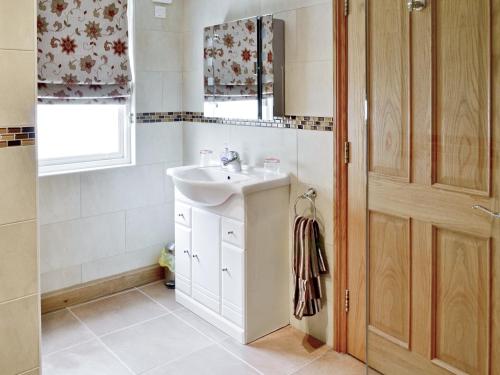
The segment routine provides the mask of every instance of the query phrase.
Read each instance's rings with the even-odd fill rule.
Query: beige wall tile
[[[0,286],[0,303],[5,301],[22,297],[31,294],[38,292],[38,270],[37,247],[37,234],[36,221],[18,223],[0,226]]]
[[[294,63],[288,64],[285,68],[285,78],[286,82],[285,93],[285,110],[286,114],[295,115],[320,116],[333,116],[334,97],[333,96],[333,61],[316,61],[318,62]]]
[[[41,225],[56,222],[74,219],[80,217],[80,174],[64,174],[66,175],[49,176],[43,177],[39,179],[39,220]]]
[[[157,30],[137,30],[136,35],[136,68],[140,71],[182,71],[182,33],[155,31]]]
[[[333,46],[332,21],[333,17],[332,2],[326,3],[298,9],[297,12],[297,60],[302,62],[309,61],[333,60]]]
[[[41,274],[41,292],[44,293],[53,291],[61,289],[82,283],[82,265],[78,265],[65,268],[60,268],[53,271],[45,272]],[[42,256],[42,260],[46,258]]]
[[[0,50],[0,80],[2,88],[0,91],[0,126],[9,126],[28,125],[33,126],[34,122],[35,104],[35,78],[36,60],[34,52],[24,51],[12,51]]]
[[[0,150],[0,176],[2,176],[0,187],[0,225],[15,222],[34,219],[36,216],[36,152],[34,146],[27,146],[23,147],[14,147]]]
[[[0,362],[2,366],[2,374],[18,374],[32,369],[39,366],[39,340],[38,336],[40,316],[39,305],[39,296],[35,295],[3,304],[0,304]]]
[[[4,0],[0,2],[0,49],[34,50],[35,44],[35,6],[36,2],[32,0],[20,0],[12,1]]]

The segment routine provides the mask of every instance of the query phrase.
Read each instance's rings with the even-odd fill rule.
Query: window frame
[[[131,106],[129,102],[119,114],[119,152],[106,154],[97,154],[81,156],[44,159],[38,158],[38,173],[39,177],[60,174],[65,174],[127,166],[133,165],[133,143],[134,135],[132,122],[129,119],[131,111]]]

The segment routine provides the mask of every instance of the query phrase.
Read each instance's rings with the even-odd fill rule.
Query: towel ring
[[[315,203],[315,199],[317,195],[315,189],[311,188],[309,188],[306,192],[296,198],[294,205],[294,213],[296,218],[298,216],[297,211],[297,205],[300,200],[304,199],[309,201],[313,210],[313,217],[315,221],[317,218],[317,212]]]

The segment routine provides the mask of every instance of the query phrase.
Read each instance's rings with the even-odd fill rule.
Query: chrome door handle
[[[225,267],[221,269],[223,270],[221,271],[225,272],[229,272],[229,269],[226,267]]]
[[[192,257],[197,259],[198,261],[199,259],[199,258],[197,254],[193,254]]]
[[[190,254],[189,250],[184,250],[183,252],[188,255],[190,255]]]
[[[483,206],[479,205],[475,205],[471,207],[474,209],[476,209],[486,213],[493,217],[497,219],[500,219],[500,212],[494,212]]]
[[[408,0],[407,3],[407,5],[409,12],[418,11],[420,11],[424,9],[426,5],[426,4],[425,0]]]

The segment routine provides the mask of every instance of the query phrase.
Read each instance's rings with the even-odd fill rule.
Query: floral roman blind
[[[258,88],[257,83],[257,17],[255,17],[205,28],[205,47],[204,51],[205,67],[205,95],[207,99],[228,100],[245,99],[249,97],[256,97]]]
[[[129,55],[127,5],[127,0],[38,0],[37,34],[38,46],[38,98],[41,103],[114,103],[128,100],[131,92],[131,73]]]

